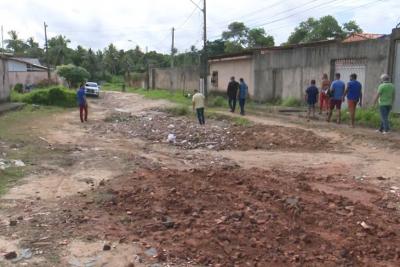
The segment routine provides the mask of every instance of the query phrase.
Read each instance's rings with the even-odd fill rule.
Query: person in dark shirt
[[[356,108],[357,104],[359,104],[361,108],[362,104],[362,87],[361,83],[357,80],[357,74],[354,73],[350,75],[350,80],[347,84],[347,87],[344,94],[343,98],[347,96],[348,102],[348,108],[350,115],[351,121],[351,125],[354,129],[355,123],[355,118]]]
[[[319,91],[317,87],[316,86],[316,82],[315,80],[311,80],[311,84],[310,85],[306,90],[306,96],[305,94],[307,105],[308,103],[308,112],[307,119],[309,122],[311,113],[312,112],[314,118],[315,116],[315,109],[316,103],[317,105]]]
[[[80,113],[80,119],[82,123],[85,121],[87,121],[88,115],[88,107],[86,97],[84,84],[81,84],[81,85],[77,92],[77,97]]]
[[[236,105],[236,101],[239,88],[239,84],[236,80],[235,82],[235,77],[232,76],[227,88],[228,103],[229,103],[230,110],[232,113],[235,112]]]

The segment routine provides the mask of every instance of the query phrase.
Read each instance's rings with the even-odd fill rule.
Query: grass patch
[[[210,96],[209,101],[209,106],[214,107],[228,107],[227,99],[221,96],[216,96],[214,97]]]
[[[302,101],[296,98],[292,97],[287,97],[289,98],[286,98],[280,101],[281,102],[280,105],[286,107],[299,107],[303,105]]]
[[[356,110],[356,114],[355,119],[357,124],[364,126],[373,128],[377,128],[379,127],[381,122],[380,118],[380,114],[378,108],[374,107],[363,109],[360,108]],[[390,125],[392,129],[400,129],[400,119],[396,114],[392,113],[390,115]],[[350,114],[346,108],[342,113],[342,121],[345,122],[350,122]]]
[[[51,87],[53,88],[37,89],[32,91],[28,93],[21,94],[13,90],[11,94],[11,101],[16,102],[22,102],[30,104],[44,105],[64,107],[73,107],[77,105],[76,94],[74,90],[67,89],[62,87]]]
[[[7,190],[21,178],[25,175],[24,169],[19,167],[11,167],[4,170],[0,170],[0,175],[1,179],[0,180],[0,195],[4,194]]]
[[[190,114],[190,111],[188,106],[183,105],[179,105],[174,107],[169,107],[165,109],[165,113],[166,112],[173,115],[174,116],[186,116]]]
[[[32,135],[32,127],[41,127],[35,123],[35,120],[42,118],[47,117],[55,113],[64,111],[64,108],[47,106],[39,106],[27,105],[18,111],[10,112],[6,113],[0,117],[0,139],[11,141],[31,141]]]

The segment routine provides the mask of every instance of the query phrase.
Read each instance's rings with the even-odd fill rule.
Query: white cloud
[[[147,46],[152,50],[168,52],[170,48],[170,33],[172,27],[179,27],[176,31],[176,45],[179,51],[184,51],[196,43],[200,48],[202,41],[202,15],[198,9],[183,26],[179,28],[196,7],[188,0],[120,0],[106,1],[84,0],[57,1],[51,0],[20,0],[16,1],[0,0],[0,24],[4,26],[6,32],[12,29],[16,29],[22,39],[32,36],[42,44],[44,40],[43,25],[44,20],[49,25],[48,30],[49,38],[61,33],[69,38],[73,48],[78,44],[96,49],[102,49],[110,43],[115,43],[119,49],[127,49],[138,45],[143,49]],[[366,32],[390,33],[392,28],[400,21],[400,2],[396,0],[289,0],[285,1],[279,0],[272,1],[258,0],[235,1],[229,0],[208,0],[207,4],[208,14],[208,34],[209,38],[215,38],[226,28],[230,21],[244,21],[247,25],[254,26],[263,25],[267,32],[273,35],[278,43],[284,42],[292,30],[300,22],[311,16],[318,17],[329,14],[335,16],[342,23],[350,19],[355,19]],[[202,0],[193,0],[201,5]]]

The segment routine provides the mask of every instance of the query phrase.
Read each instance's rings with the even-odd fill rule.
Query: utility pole
[[[1,43],[2,53],[4,56],[4,42],[3,29],[3,25],[1,25]]]
[[[49,60],[48,47],[47,32],[47,28],[48,26],[45,21],[44,24],[45,41],[46,58],[47,70],[48,80],[51,80],[50,67]]]
[[[174,55],[175,51],[174,44],[174,38],[175,40],[174,35],[175,29],[173,26],[172,31],[172,37],[171,52],[171,68],[175,67],[174,66]]]
[[[206,0],[203,0],[203,46],[203,75],[204,89],[204,93],[206,100],[208,96],[208,83],[207,79],[208,73],[208,62],[207,43],[207,26],[206,21],[207,23],[206,16]]]

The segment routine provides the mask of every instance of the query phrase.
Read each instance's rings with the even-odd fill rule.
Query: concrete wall
[[[151,69],[150,74],[150,88],[157,88],[175,90],[183,90],[192,91],[195,89],[199,89],[199,79],[200,81],[199,71],[198,67],[186,67],[182,68],[164,68],[166,69],[159,68],[155,68]]]
[[[210,90],[215,90],[219,91],[226,92],[229,81],[233,75],[238,82],[239,78],[243,78],[247,84],[249,88],[249,93],[251,97],[254,95],[254,74],[253,61],[252,56],[238,56],[238,57],[215,59],[209,60],[209,71],[210,79],[209,86]],[[212,81],[214,71],[218,73],[218,82],[214,83],[210,82]]]
[[[6,60],[0,58],[0,103],[8,100],[10,95],[9,77],[8,74],[8,66]]]
[[[9,72],[9,83],[12,89],[17,83],[20,83],[24,85],[31,84],[36,84],[40,82],[40,81],[47,80],[47,72],[45,71],[34,71],[30,72]],[[60,84],[64,83],[63,82],[61,78],[55,73],[53,72],[51,75],[52,80]]]
[[[335,41],[316,44],[311,45],[286,48],[277,48],[269,50],[255,52],[254,57],[254,71],[255,75],[254,86],[255,90],[254,95],[257,100],[265,100],[278,97],[286,98],[291,97],[302,98],[305,90],[311,79],[316,79],[320,85],[322,73],[328,73],[333,79],[334,69],[334,61],[340,59],[365,59],[366,65],[365,84],[363,84],[366,100],[366,104],[370,104],[378,84],[380,75],[387,71],[388,63],[389,46],[390,42],[389,38],[380,39],[348,43],[335,42]],[[344,81],[348,81],[348,77],[342,77]]]

